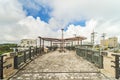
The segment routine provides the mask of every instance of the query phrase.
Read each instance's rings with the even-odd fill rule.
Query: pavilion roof
[[[60,41],[60,39],[54,38],[42,37],[40,37],[46,41]]]
[[[76,37],[66,38],[65,41],[74,41],[81,40],[79,41],[87,39],[86,37],[78,36]]]
[[[86,37],[78,36],[76,37],[64,38],[63,40],[66,41],[78,41],[79,39],[79,41],[87,39]],[[61,40],[63,39],[55,38],[43,37],[38,37],[45,40],[46,41],[51,41],[58,42],[63,41]]]

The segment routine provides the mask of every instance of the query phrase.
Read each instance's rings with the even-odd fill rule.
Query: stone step
[[[55,73],[57,72],[53,73],[48,72],[50,73],[45,72],[47,73],[35,72],[31,73],[27,72],[24,73],[22,73],[20,74],[15,76],[11,79],[9,80],[31,80],[29,79],[34,80],[109,80],[109,79],[100,73]]]

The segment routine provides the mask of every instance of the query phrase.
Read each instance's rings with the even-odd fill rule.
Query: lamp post
[[[64,42],[63,35],[64,37],[63,32],[64,29],[63,28],[61,29],[62,33],[62,52],[64,49]]]
[[[115,51],[115,45],[116,47],[115,43],[116,39],[115,41],[115,36],[114,39],[114,53]]]
[[[35,40],[36,44],[36,49],[37,47],[37,39]]]
[[[74,34],[75,38],[76,38],[76,34]],[[76,40],[75,41],[75,47],[76,45]]]
[[[91,34],[91,42],[93,46],[94,49],[95,46],[95,34],[97,34],[97,32],[94,32],[94,29],[93,32]]]

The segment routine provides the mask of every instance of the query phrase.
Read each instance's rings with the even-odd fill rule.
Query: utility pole
[[[73,35],[76,37],[76,34]]]
[[[103,43],[105,40],[105,38],[106,34],[104,32],[101,37],[103,38]]]
[[[102,49],[104,49],[105,42],[105,38],[106,34],[104,32],[101,37],[103,38],[103,42]]]
[[[114,35],[114,51],[115,53],[115,48],[116,46],[115,45],[115,40],[116,42],[115,37]]]
[[[36,48],[37,46],[37,39],[35,40],[36,44]]]
[[[64,42],[63,35],[64,37],[63,32],[64,29],[63,28],[61,29],[62,33],[62,51],[64,51]]]
[[[76,34],[74,34],[74,35],[76,39]],[[76,41],[74,43],[76,46]]]
[[[40,55],[42,51],[41,50],[42,47],[41,44],[42,43],[41,40],[43,38],[39,37],[40,45]]]
[[[91,42],[94,47],[95,36],[96,32],[93,31],[91,34]]]

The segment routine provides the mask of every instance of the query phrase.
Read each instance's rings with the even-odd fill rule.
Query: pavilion
[[[63,50],[64,50],[64,46],[65,48],[68,44],[71,45],[69,44],[73,45],[73,42],[76,41],[77,41],[77,45],[81,45],[82,45],[82,41],[88,38],[81,36],[74,37],[66,38],[63,39],[62,37],[62,39],[56,38],[42,37],[38,36],[40,37],[38,37],[40,41],[40,48],[42,48],[43,47],[44,49],[44,41],[46,41],[50,42],[50,45],[51,47],[56,44],[58,45],[59,44],[60,45],[60,49]],[[80,43],[81,41],[81,44]],[[42,45],[41,46],[41,44],[42,44]]]

